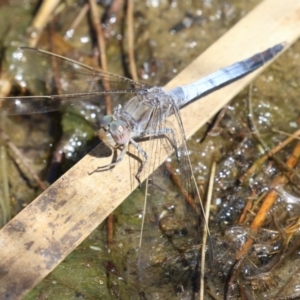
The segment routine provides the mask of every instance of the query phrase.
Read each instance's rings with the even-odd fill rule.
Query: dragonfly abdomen
[[[249,58],[217,71],[195,82],[188,85],[178,87],[168,92],[175,97],[176,101],[181,102],[177,105],[180,107],[185,105],[189,102],[204,96],[213,92],[218,89],[227,85],[243,77],[257,69],[276,56],[284,47],[285,43],[280,43],[260,53],[258,53]]]

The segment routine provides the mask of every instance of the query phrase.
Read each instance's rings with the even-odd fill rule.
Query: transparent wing
[[[16,83],[23,88],[31,90],[33,85],[41,87],[39,91],[43,96],[14,97],[0,98],[0,114],[21,114],[53,111],[61,107],[61,105],[71,105],[79,101],[86,101],[92,98],[100,100],[102,95],[107,94],[141,93],[147,90],[150,86],[121,76],[101,71],[66,58],[41,50],[30,48],[21,48],[13,54],[13,63],[11,69],[13,70]]]
[[[64,106],[68,106],[77,105],[84,101],[85,102],[94,103],[100,105],[103,93],[92,94],[88,93],[86,94],[71,94],[63,95],[41,96],[36,96],[10,97],[0,98],[0,114],[11,115],[27,114],[38,113],[42,113],[54,111],[58,110]]]
[[[170,169],[162,166],[149,177],[146,197],[146,207],[145,216],[138,267],[138,280],[142,291],[150,300],[152,293],[157,293],[157,287],[163,283],[171,291],[176,291],[182,297],[180,287],[191,295],[197,291],[199,268],[200,229],[203,218],[201,212],[199,194],[193,178],[193,173],[189,161],[184,132],[178,107],[172,105],[168,114],[174,114],[176,120],[172,122],[161,121],[164,114],[160,109],[156,110],[148,127],[155,128],[151,137],[152,142],[149,157],[149,162],[146,167],[152,170],[161,156],[171,155],[177,148],[178,160],[173,155],[172,162],[173,168],[179,179],[181,188],[176,187],[169,178],[172,177]],[[166,133],[159,136],[154,133]]]

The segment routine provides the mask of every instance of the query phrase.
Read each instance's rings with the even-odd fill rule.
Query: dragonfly
[[[121,161],[130,143],[134,146],[144,159],[136,176],[137,181],[148,159],[147,153],[143,150],[135,140],[143,137],[171,135],[171,143],[178,157],[179,156],[178,145],[171,128],[164,128],[160,125],[169,116],[174,114],[181,125],[182,135],[184,135],[179,109],[186,105],[254,71],[273,58],[285,47],[283,42],[249,58],[217,71],[188,85],[180,86],[168,91],[160,87],[154,87],[114,74],[95,69],[64,57],[59,56],[49,52],[33,48],[21,47],[19,51],[14,54],[16,60],[27,63],[34,69],[35,77],[45,82],[52,80],[52,89],[60,94],[53,95],[10,97],[0,98],[0,114],[10,115],[21,114],[43,113],[57,110],[64,105],[72,105],[84,100],[98,98],[104,94],[137,94],[123,106],[119,104],[112,115],[105,116],[101,119],[98,134],[99,138],[110,148],[122,150],[114,163],[107,166],[98,167],[95,171],[113,167]],[[39,64],[49,67],[48,72],[40,71]],[[107,81],[110,89],[105,88]],[[48,75],[50,70],[52,74]]]
[[[102,102],[105,96],[131,98],[118,104],[112,114],[101,117],[98,132],[98,136],[109,148],[118,153],[115,158],[110,164],[96,167],[92,173],[106,171],[114,167],[121,162],[131,145],[141,157],[138,170],[135,176],[139,183],[141,174],[147,169],[150,173],[153,164],[162,149],[169,155],[175,152],[179,167],[178,168],[182,185],[187,194],[192,195],[192,200],[186,204],[182,204],[186,212],[180,217],[184,224],[180,230],[171,229],[172,232],[176,232],[181,236],[195,235],[199,240],[199,234],[201,223],[199,216],[203,216],[200,197],[189,158],[184,129],[179,110],[193,101],[197,100],[249,74],[271,60],[284,49],[286,43],[279,43],[246,59],[219,70],[190,84],[177,87],[168,91],[161,87],[155,87],[114,74],[102,71],[58,55],[42,50],[25,47],[18,49],[13,55],[15,68],[20,68],[21,72],[15,76],[17,83],[23,88],[28,86],[22,70],[27,70],[36,81],[42,82],[49,92],[49,94],[25,96],[0,97],[0,115],[8,115],[42,113],[58,110],[65,106],[71,106],[86,101]],[[174,215],[175,208],[173,206],[156,215],[157,222],[162,229],[162,224],[168,214]],[[146,192],[152,202],[156,201],[155,183],[160,181],[159,176],[153,175],[151,180],[152,192]],[[138,141],[142,139],[154,140],[154,146],[151,153],[146,152]],[[143,270],[149,266],[150,259],[144,256],[150,256],[149,251],[145,250],[139,260]],[[172,114],[175,118],[177,124],[171,124],[167,120]],[[164,236],[169,236],[168,229],[164,229]],[[194,271],[196,275],[197,264],[193,264]],[[200,251],[195,250],[197,257]],[[197,221],[194,223],[189,221],[193,219]],[[179,250],[182,246],[176,246]]]

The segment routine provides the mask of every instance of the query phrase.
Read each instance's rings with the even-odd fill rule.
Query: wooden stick
[[[102,146],[100,145],[65,174],[5,226],[0,232],[0,243],[1,247],[0,258],[0,299],[20,299],[49,273],[105,219],[131,192],[130,175],[128,157],[113,170],[101,173],[87,174],[98,166],[110,163],[110,158],[100,158]],[[291,45],[300,35],[299,17],[300,7],[300,1],[290,0],[281,1],[265,0],[214,44],[173,80],[168,84],[168,88],[193,81],[211,72],[235,62],[246,58],[273,45],[285,41]],[[182,112],[183,123],[188,137],[197,130],[259,73],[255,72],[245,78],[186,107]],[[146,150],[151,149],[151,143],[146,142],[141,145]],[[161,162],[166,158],[162,157]]]

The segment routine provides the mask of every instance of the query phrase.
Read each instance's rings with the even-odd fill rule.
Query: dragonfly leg
[[[141,148],[139,144],[132,139],[130,139],[130,142],[144,158],[145,159],[141,161],[141,164],[136,175],[135,176],[138,182],[141,187],[140,175],[144,168],[148,160],[148,156],[146,152]]]
[[[149,135],[158,136],[162,136],[168,140],[173,148],[175,152],[177,160],[179,161],[180,157],[178,149],[177,139],[176,141],[174,130],[170,128],[162,128],[157,131],[153,131],[149,130],[150,131],[145,131],[144,135],[148,136]],[[171,137],[169,136],[170,134],[171,136]]]
[[[125,145],[124,145],[120,153],[115,161],[107,165],[97,167],[96,169],[89,173],[89,175],[90,175],[96,172],[100,172],[108,170],[114,167],[120,162],[121,162],[123,158],[127,148],[128,144],[127,144]]]

